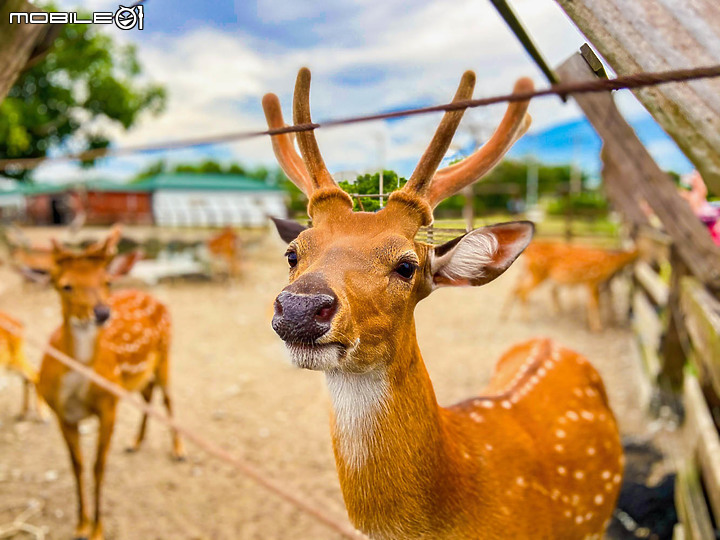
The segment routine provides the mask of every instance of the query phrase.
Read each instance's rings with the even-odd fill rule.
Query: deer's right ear
[[[433,248],[431,256],[431,273],[434,286],[475,286],[485,284],[499,276],[509,267],[528,245],[534,233],[534,225],[526,220],[489,226],[474,230],[446,244]]]
[[[271,218],[275,225],[280,236],[285,242],[289,243],[295,240],[299,234],[308,228],[295,221],[272,217]]]

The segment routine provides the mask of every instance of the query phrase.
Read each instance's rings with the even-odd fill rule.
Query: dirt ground
[[[153,293],[168,305],[173,318],[172,381],[178,421],[234,454],[241,456],[334,516],[345,517],[332,455],[328,425],[328,399],[322,374],[294,369],[285,359],[283,346],[270,327],[272,300],[287,281],[283,243],[269,232],[245,253],[243,277],[235,282],[179,282],[154,286]],[[189,459],[181,464],[170,460],[170,436],[164,427],[152,422],[144,448],[137,454],[124,453],[139,423],[139,413],[126,403],[120,408],[105,481],[105,533],[109,540],[152,539],[333,539],[337,535],[228,466],[188,444]],[[642,413],[639,371],[627,322],[621,320],[597,335],[586,330],[581,292],[568,291],[563,297],[567,311],[553,317],[548,290],[542,288],[532,297],[527,322],[516,308],[510,320],[500,321],[499,311],[518,274],[516,267],[493,283],[478,289],[442,289],[420,304],[416,313],[419,341],[441,405],[473,396],[486,382],[497,359],[510,344],[535,336],[548,336],[586,355],[602,373],[623,434],[641,434],[647,427]],[[41,509],[28,522],[47,529],[49,539],[70,539],[75,521],[75,495],[69,459],[54,420],[46,424],[33,421],[14,422],[20,404],[21,386],[17,376],[0,374],[0,531],[35,500]],[[25,284],[5,266],[0,266],[0,308],[25,322],[29,337],[44,341],[60,320],[59,303],[53,290]],[[89,419],[83,429],[88,480],[94,454],[95,422]],[[40,350],[27,346],[32,363],[39,362]],[[37,238],[47,237],[47,230],[31,232]]]

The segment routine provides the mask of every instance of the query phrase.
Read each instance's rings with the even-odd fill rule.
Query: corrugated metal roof
[[[150,177],[138,182],[122,183],[105,180],[95,180],[83,183],[54,184],[42,183],[25,183],[17,182],[12,185],[0,185],[0,196],[7,195],[21,195],[30,196],[59,193],[80,188],[91,191],[129,193],[150,192],[161,190],[176,191],[228,191],[265,192],[269,191],[278,192],[283,191],[279,186],[268,184],[262,181],[238,175],[180,173],[168,173]]]
[[[167,190],[214,191],[283,191],[279,186],[268,184],[262,181],[238,175],[182,173],[169,173],[156,175],[131,185],[139,188],[143,188],[149,191]]]

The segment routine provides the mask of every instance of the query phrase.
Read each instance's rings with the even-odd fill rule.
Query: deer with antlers
[[[94,370],[99,375],[129,391],[139,391],[146,402],[151,402],[154,387],[160,387],[168,413],[172,417],[172,405],[169,393],[169,370],[170,320],[167,308],[145,292],[130,290],[109,294],[109,284],[117,275],[112,269],[120,230],[115,228],[108,238],[89,247],[80,253],[69,251],[53,241],[53,266],[51,280],[61,299],[63,322],[50,338],[50,345]],[[78,502],[78,522],[74,537],[102,540],[101,493],[107,456],[115,424],[117,397],[96,385],[58,361],[51,353],[45,353],[39,375],[38,389],[55,413],[69,452],[76,483]],[[90,416],[99,417],[99,429],[94,470],[95,488],[94,493],[95,513],[92,523],[87,514],[83,475],[83,463],[78,426],[80,421]],[[172,454],[178,460],[184,456],[182,442],[177,433],[172,431]],[[138,450],[146,433],[147,418],[146,414],[142,420],[136,439],[130,451]]]
[[[525,307],[529,293],[548,279],[552,284],[552,297],[556,313],[560,311],[559,292],[558,288],[562,286],[583,286],[587,291],[587,320],[589,328],[596,333],[602,330],[602,322],[600,314],[600,302],[601,290],[607,288],[611,279],[622,270],[637,259],[639,253],[636,249],[631,251],[615,251],[557,242],[547,242],[533,241],[523,253],[524,269],[504,308],[504,316],[508,316],[514,300],[518,298]]]
[[[23,341],[24,325],[19,321],[4,312],[0,312],[0,367],[4,367],[19,374],[23,379],[23,398],[22,407],[18,419],[24,419],[30,410],[31,392],[37,381],[38,372],[28,361],[25,354]],[[44,419],[46,414],[44,404],[41,397],[36,395],[36,409],[40,418]]]
[[[463,161],[436,172],[464,111],[448,111],[404,189],[392,193],[385,208],[375,213],[353,212],[351,198],[339,188],[326,168],[312,131],[297,132],[301,158],[287,134],[273,135],[273,147],[279,163],[293,182],[307,194],[312,227],[307,229],[294,222],[275,220],[280,235],[288,243],[289,285],[277,296],[272,326],[285,343],[293,365],[324,372],[332,403],[331,431],[336,464],[344,499],[353,525],[372,538],[476,539],[481,538],[599,538],[612,512],[620,486],[623,456],[618,431],[600,376],[585,358],[546,339],[536,339],[514,346],[500,360],[485,393],[446,408],[439,407],[417,343],[413,313],[416,303],[441,286],[483,285],[501,275],[529,243],[534,231],[531,222],[504,223],[475,230],[446,244],[434,246],[414,241],[418,228],[432,222],[432,208],[485,174],[529,126],[528,102],[511,103],[498,129],[484,146]],[[303,68],[297,78],[293,106],[295,124],[310,124],[309,71]],[[270,93],[262,100],[269,128],[284,126],[278,98]],[[462,79],[454,101],[470,99],[474,85],[474,73],[466,72]],[[533,87],[529,79],[520,79],[514,89],[525,92]]]

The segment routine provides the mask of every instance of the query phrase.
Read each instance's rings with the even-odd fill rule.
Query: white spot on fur
[[[602,505],[604,501],[604,498],[602,494],[599,494],[594,497],[594,503],[597,505]]]
[[[332,402],[335,418],[335,429],[340,452],[348,465],[357,469],[363,466],[368,456],[368,446],[378,422],[378,416],[386,409],[389,396],[389,384],[384,371],[376,371],[359,374],[349,373],[334,370],[326,372],[326,379]]]

